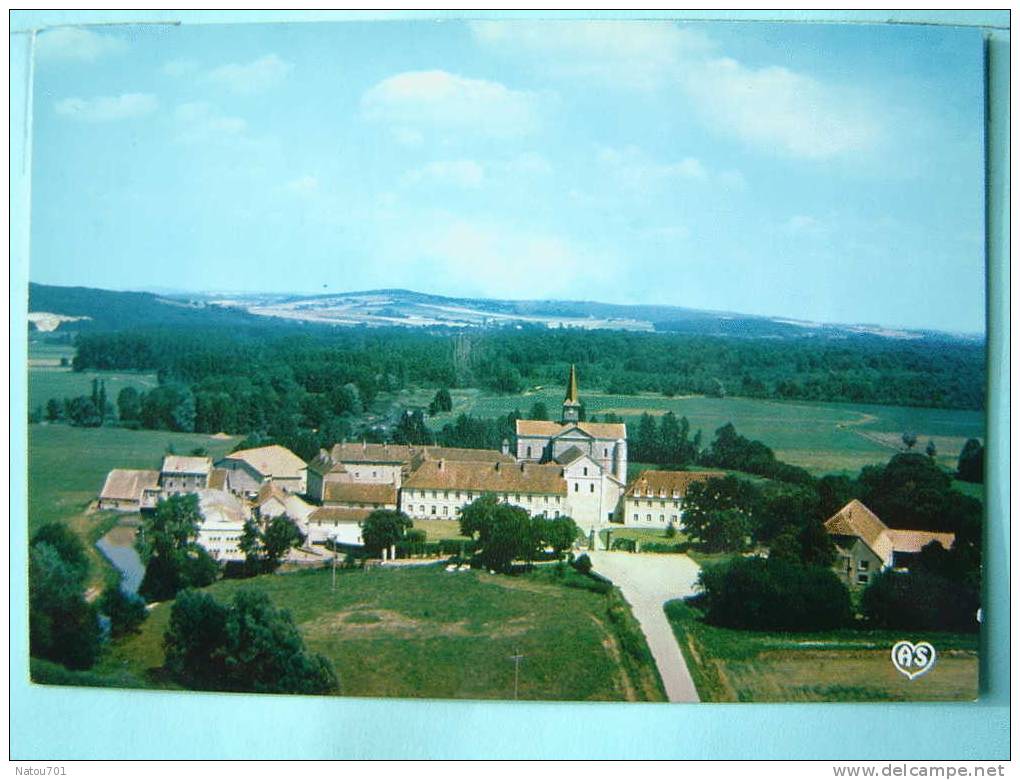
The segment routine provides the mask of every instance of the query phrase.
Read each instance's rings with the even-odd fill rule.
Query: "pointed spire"
[[[571,364],[570,374],[569,377],[567,391],[564,403],[579,404],[579,394],[578,390],[575,365]]]

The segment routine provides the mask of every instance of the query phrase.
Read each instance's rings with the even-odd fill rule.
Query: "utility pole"
[[[337,560],[336,537],[331,534],[330,539],[333,550],[332,563],[332,585],[331,590],[336,591],[336,564]]]
[[[510,659],[514,661],[515,667],[514,690],[514,700],[518,700],[519,678],[519,669],[521,660],[524,658],[524,655],[519,653],[519,651],[516,647],[514,655],[510,656]]]

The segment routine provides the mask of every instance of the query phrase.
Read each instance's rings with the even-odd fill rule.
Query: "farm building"
[[[98,509],[134,512],[155,506],[159,490],[160,472],[153,470],[114,469],[109,472],[98,498]]]
[[[307,466],[304,461],[288,449],[277,444],[263,447],[234,451],[216,462],[216,467],[227,471],[229,489],[234,493],[246,495],[255,495],[264,483],[271,480],[283,489],[291,493],[302,494],[306,491]]]
[[[160,486],[165,494],[170,495],[195,492],[208,487],[212,463],[209,457],[194,457],[167,455],[163,460],[160,472]]]
[[[880,572],[890,568],[908,568],[914,557],[927,545],[934,541],[949,550],[956,537],[951,533],[928,531],[890,529],[874,513],[858,500],[854,499],[825,522],[826,531],[830,534],[837,549],[837,559],[834,569],[841,579],[851,588],[866,587]]]

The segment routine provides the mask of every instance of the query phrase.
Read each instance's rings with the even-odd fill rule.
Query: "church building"
[[[561,422],[522,420],[516,421],[517,463],[557,464],[561,467],[566,486],[567,512],[584,532],[597,531],[612,522],[626,485],[627,459],[626,425],[622,423],[594,423],[579,420],[581,406],[575,367],[571,365]]]

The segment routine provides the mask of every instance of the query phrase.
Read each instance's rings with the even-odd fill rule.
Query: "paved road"
[[[660,673],[670,702],[698,702],[699,698],[685,661],[663,609],[664,602],[693,594],[700,567],[686,555],[594,551],[589,553],[595,571],[611,579],[621,590],[641,626]]]

